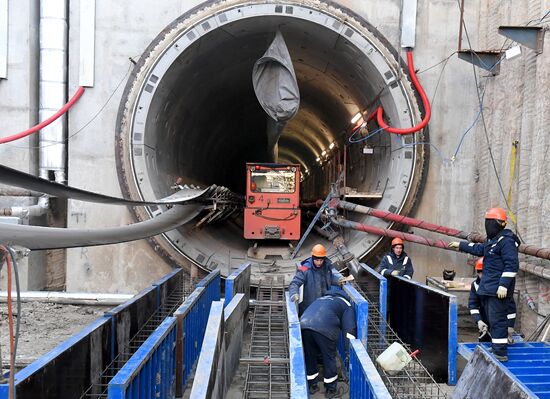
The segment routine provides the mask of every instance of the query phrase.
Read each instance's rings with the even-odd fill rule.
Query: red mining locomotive
[[[249,239],[263,239],[296,240],[300,239],[300,221],[301,215],[299,206],[300,202],[300,169],[299,165],[255,163],[247,163],[246,202],[244,214],[244,238]]]

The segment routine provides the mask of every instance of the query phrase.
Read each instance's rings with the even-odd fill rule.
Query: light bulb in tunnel
[[[359,112],[351,119],[351,123],[353,124],[357,123],[362,116],[363,115]]]
[[[316,160],[316,162],[320,162],[320,157],[317,157]]]
[[[322,154],[320,155],[325,156],[327,154],[326,150],[323,150]]]
[[[335,144],[333,141],[329,146],[329,149],[332,150],[334,148]]]

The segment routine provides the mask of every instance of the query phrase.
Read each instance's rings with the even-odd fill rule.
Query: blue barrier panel
[[[539,354],[534,356],[528,355],[530,351],[539,352],[541,348],[531,348],[527,345],[519,344],[510,345],[508,353],[509,362],[499,362],[493,354],[488,351],[488,347],[484,344],[471,347],[472,353],[453,392],[453,398],[472,398],[495,399],[507,398],[514,399],[528,399],[535,398],[546,399],[550,398],[550,385],[548,368],[549,360],[546,360],[546,367],[540,364]],[[521,359],[521,353],[527,354],[527,359]],[[516,349],[510,351],[511,346]],[[518,370],[523,376],[518,375]],[[550,350],[550,345],[546,347]]]
[[[158,299],[157,301],[160,307],[165,303],[166,299],[171,293],[181,291],[183,297],[183,284],[184,274],[182,269],[179,268],[168,274],[151,285],[158,287],[157,297]]]
[[[367,265],[363,263],[359,264],[365,273],[362,273],[359,282],[359,284],[363,287],[365,294],[371,303],[377,305],[379,312],[382,317],[384,322],[383,324],[385,329],[387,310],[387,279],[383,276]]]
[[[145,341],[108,384],[108,398],[111,399],[170,398],[175,398],[175,368],[176,319],[172,317],[167,317],[155,331]]]
[[[177,396],[181,396],[194,366],[199,357],[210,310],[212,302],[220,300],[220,272],[217,270],[212,272],[199,283],[194,291],[176,311],[173,316],[177,318],[178,332],[176,391]]]
[[[191,392],[190,399],[222,399],[224,391],[224,348],[223,344],[224,332],[224,311],[223,302],[215,300],[212,304],[204,337]]]
[[[250,297],[250,287],[251,265],[250,263],[245,263],[236,270],[231,273],[227,278],[225,282],[225,305],[227,306],[233,298],[237,293],[243,293],[245,296],[247,302]]]
[[[112,356],[111,361],[121,353],[125,353],[130,341],[157,310],[159,306],[159,288],[152,285],[143,290],[130,300],[106,312],[105,315],[111,317],[113,331],[112,340]]]
[[[364,297],[352,286],[349,284],[345,284],[343,288],[350,298],[354,307],[357,326],[357,338],[366,345],[368,338],[368,303]],[[348,343],[349,339],[345,337],[341,333],[338,344],[338,351],[346,372],[349,373],[349,352]]]
[[[291,399],[299,399],[308,398],[308,388],[303,347],[300,324],[298,316],[298,310],[296,304],[290,300],[288,291],[285,296],[289,329],[289,348],[290,370],[290,377],[291,383],[290,387]]]
[[[84,391],[111,361],[111,323],[110,318],[104,316],[93,322],[49,352],[15,374],[14,378],[15,388],[15,396],[19,399],[33,399],[39,397],[46,399],[80,397]],[[8,399],[8,384],[0,384],[0,398]]]
[[[231,302],[227,304],[224,310],[224,364],[225,373],[224,380],[224,394],[227,392],[236,373],[239,367],[243,343],[243,336],[247,321],[246,317],[249,305],[248,301],[242,293],[238,293],[233,298]]]
[[[199,282],[196,286],[196,288],[210,286],[214,281],[214,285],[215,284],[214,280],[220,280],[220,273],[219,269],[217,269],[211,272],[200,281]],[[218,281],[218,285],[219,287],[219,283]]]
[[[456,359],[457,351],[457,300],[455,296],[448,293],[402,277],[392,277],[388,279],[389,285],[389,298],[388,302],[390,326],[403,341],[411,346],[413,350],[420,349],[419,357],[426,368],[437,382],[445,382],[450,385],[455,385],[457,381]]]
[[[391,399],[391,396],[372,361],[368,355],[361,341],[356,338],[350,341],[349,386],[350,390],[349,399]]]

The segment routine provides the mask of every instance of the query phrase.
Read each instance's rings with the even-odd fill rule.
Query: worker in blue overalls
[[[333,274],[334,268],[331,261],[326,255],[326,250],[323,245],[317,244],[312,248],[311,257],[302,262],[289,286],[289,293],[291,301],[298,303],[300,300],[300,287],[302,290],[302,300],[299,304],[299,316],[303,313],[308,306],[318,298],[322,297],[331,286],[339,284],[339,278]]]
[[[340,398],[346,391],[343,386],[337,387],[338,371],[337,373],[336,356],[337,344],[342,333],[346,339],[354,339],[357,335],[357,330],[354,307],[346,293],[340,287],[331,287],[324,296],[314,301],[305,311],[300,320],[303,341],[309,392],[313,395],[319,390],[317,379],[318,375],[317,362],[318,353],[322,356],[325,393],[325,398]]]
[[[477,274],[476,280],[472,282],[470,291],[468,307],[471,314],[479,330],[479,336],[478,338],[479,342],[491,342],[491,337],[489,330],[488,318],[484,308],[481,305],[480,297],[477,292],[483,275],[483,256],[476,261],[475,270]],[[507,317],[508,327],[508,342],[513,344],[513,337],[516,314],[516,304],[512,297],[508,305]]]
[[[505,210],[501,208],[490,208],[485,215],[485,228],[488,239],[483,243],[470,243],[466,241],[449,243],[449,248],[484,257],[483,264],[483,275],[477,293],[479,295],[481,307],[485,309],[489,324],[489,329],[492,339],[492,350],[496,358],[501,361],[507,361],[508,327],[508,311],[510,307],[515,286],[515,278],[519,269],[518,248],[520,243],[518,237],[509,230],[505,228],[507,219]]]
[[[384,277],[395,276],[401,276],[410,279],[412,278],[414,271],[413,265],[411,260],[404,250],[404,244],[401,238],[394,238],[391,243],[391,251],[384,256],[381,261],[379,267],[380,275],[381,273]]]

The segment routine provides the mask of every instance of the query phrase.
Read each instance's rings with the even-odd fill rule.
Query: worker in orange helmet
[[[404,244],[402,239],[398,238],[394,238],[391,243],[391,251],[384,256],[381,261],[378,268],[380,272],[384,277],[395,276],[401,276],[410,279],[412,278],[414,271],[413,265],[411,260],[404,250]]]
[[[484,309],[481,305],[481,301],[477,291],[478,291],[483,273],[483,256],[476,261],[475,268],[477,276],[476,280],[471,283],[468,306],[470,313],[479,330],[479,336],[478,338],[479,342],[491,342],[491,336],[489,332],[488,318]]]
[[[486,312],[489,324],[489,329],[492,339],[492,349],[496,358],[501,361],[507,361],[508,327],[508,313],[512,306],[515,280],[519,267],[518,249],[520,242],[517,236],[510,230],[506,228],[507,218],[505,210],[501,208],[490,208],[485,215],[485,228],[488,239],[483,243],[470,243],[466,241],[449,243],[449,248],[484,257],[483,264],[483,277],[480,282],[477,292],[482,306]]]
[[[477,325],[480,334],[479,337],[479,342],[491,342],[491,337],[489,333],[488,318],[485,311],[481,306],[480,298],[477,292],[483,275],[483,256],[476,261],[475,268],[477,276],[476,280],[472,282],[470,291],[468,307],[473,318]],[[516,305],[513,296],[509,301],[507,314],[508,328],[508,343],[513,343],[514,341],[513,337],[516,314]]]
[[[334,268],[331,261],[327,256],[325,247],[320,244],[316,244],[312,249],[310,257],[302,261],[293,279],[289,285],[289,292],[290,298],[293,302],[298,303],[300,299],[300,290],[302,290],[302,300],[299,304],[299,316],[303,313],[307,307],[317,299],[325,295],[326,291],[333,285],[338,285],[339,279],[333,272]]]

